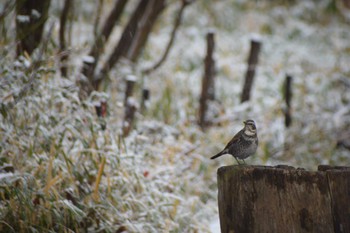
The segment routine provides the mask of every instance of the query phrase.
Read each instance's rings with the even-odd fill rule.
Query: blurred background
[[[214,161],[208,159],[221,150],[242,127],[245,119],[254,119],[258,127],[259,146],[257,153],[245,161],[251,165],[273,165],[282,164],[314,170],[321,164],[346,167],[350,161],[350,1],[346,0],[277,0],[226,0],[206,1],[184,0],[59,0],[1,0],[0,6],[0,232],[219,232],[217,201],[216,171],[221,166],[237,164],[232,156],[226,155]]]

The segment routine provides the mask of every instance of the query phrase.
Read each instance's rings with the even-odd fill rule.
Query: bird
[[[239,159],[243,160],[244,163],[245,163],[244,159],[252,155],[256,152],[258,145],[258,140],[256,124],[255,124],[254,120],[249,119],[243,122],[245,127],[237,133],[229,142],[222,151],[211,157],[211,159],[215,159],[225,154],[231,154],[236,160],[239,165],[241,163],[237,160]]]

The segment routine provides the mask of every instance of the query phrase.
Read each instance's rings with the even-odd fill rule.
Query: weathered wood
[[[141,104],[140,110],[142,114],[146,109],[147,107],[147,102],[149,101],[150,95],[150,90],[146,88],[145,87],[142,91],[141,103],[140,106]]]
[[[262,166],[229,166],[219,168],[218,173],[218,196],[221,232],[223,233],[268,232],[299,233],[308,232],[327,233],[332,232],[341,233],[350,232],[350,170],[342,169],[334,169],[330,167],[322,167],[317,171],[308,171],[287,166],[268,167]]]
[[[132,75],[129,75],[126,79],[126,86],[124,98],[124,106],[126,106],[128,98],[131,96],[132,96],[135,83],[136,83],[136,77]]]
[[[123,125],[123,136],[128,136],[134,125],[134,120],[136,111],[138,108],[136,101],[131,97],[130,96],[127,100],[125,108],[125,111]]]
[[[138,27],[138,25],[144,14],[147,8],[149,0],[140,0],[124,29],[124,30],[118,43],[95,79],[95,86],[99,86],[99,84],[102,80],[109,72],[112,68],[119,60],[122,57],[126,56],[129,49],[132,44],[136,34]]]
[[[48,13],[51,1],[52,0],[17,0],[16,3],[16,41],[18,41],[17,46],[17,56],[21,56],[26,51],[30,56],[34,50],[41,44],[42,36],[44,31],[44,27],[48,17]]]
[[[258,63],[258,58],[260,51],[261,46],[261,42],[258,40],[255,39],[251,40],[251,48],[250,53],[248,59],[248,65],[245,77],[245,80],[241,96],[241,101],[242,103],[249,100],[255,74],[256,67]]]
[[[81,99],[87,98],[94,89],[97,89],[99,82],[94,82],[94,76],[95,70],[100,59],[101,52],[103,53],[106,41],[108,41],[109,38],[116,23],[118,23],[121,16],[128,0],[117,0],[114,5],[110,13],[106,19],[103,25],[104,25],[100,33],[96,37],[94,42],[90,50],[89,55],[92,59],[88,59],[84,61],[81,72],[87,79],[80,79],[79,81],[80,91],[79,95]],[[95,32],[98,31],[97,24],[96,22],[94,29]]]
[[[199,124],[202,128],[206,127],[208,123],[206,117],[206,113],[208,108],[207,104],[208,105],[207,101],[210,100],[214,100],[215,96],[214,78],[215,74],[215,61],[213,58],[214,48],[215,50],[214,32],[211,32],[207,33],[207,54],[205,58],[205,66],[204,75],[202,81],[202,88],[200,100],[199,113]]]
[[[292,121],[291,109],[292,93],[292,76],[288,75],[286,75],[286,78],[284,86],[284,97],[286,105],[285,112],[285,125],[287,128],[291,125]]]
[[[320,171],[325,171],[329,187],[329,193],[332,200],[331,205],[333,217],[334,232],[341,233],[350,232],[350,167],[344,167],[338,166],[334,167],[326,166],[319,166],[318,169]]]
[[[66,78],[68,74],[67,61],[69,57],[69,54],[67,50],[65,31],[66,33],[66,24],[70,10],[71,10],[73,1],[71,0],[65,0],[64,6],[60,17],[59,39],[60,63],[61,61],[60,67],[61,75]]]
[[[137,30],[131,45],[129,49],[126,54],[127,58],[133,62],[136,62],[139,56],[147,41],[151,31],[154,26],[157,19],[165,8],[166,6],[166,1],[164,0],[150,0],[149,4],[148,2],[147,8],[143,16],[139,21]]]

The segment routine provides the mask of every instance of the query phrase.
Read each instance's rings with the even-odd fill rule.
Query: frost
[[[134,75],[127,75],[126,79],[127,81],[131,81],[136,82],[137,81],[137,77]]]
[[[257,42],[263,42],[263,36],[259,34],[253,33],[251,36],[251,40]]]
[[[132,106],[138,108],[139,106],[139,104],[135,98],[131,97],[130,96],[127,100],[127,104],[128,106]]]
[[[94,57],[90,56],[85,56],[82,58],[84,63],[90,63],[91,64],[95,62],[95,61]]]
[[[38,10],[32,9],[31,14],[33,17],[38,19],[39,17],[40,19],[41,14],[37,11]]]
[[[98,230],[116,232],[121,223],[129,232],[219,232],[217,200],[216,172],[218,167],[233,164],[234,160],[229,156],[214,162],[208,159],[230,140],[243,126],[242,121],[251,118],[257,122],[260,144],[257,154],[247,160],[247,164],[264,165],[288,164],[295,167],[314,168],[320,163],[342,165],[350,164],[349,150],[337,147],[337,136],[348,135],[350,121],[349,62],[348,43],[350,36],[347,24],[337,17],[319,19],[328,15],[320,13],[320,3],[303,1],[285,5],[277,3],[256,3],[240,0],[208,3],[199,0],[188,8],[168,59],[158,70],[144,77],[138,67],[146,67],[158,60],[168,40],[170,29],[167,22],[173,22],[172,13],[161,15],[164,19],[150,37],[144,52],[137,64],[122,63],[117,65],[99,91],[93,91],[87,100],[80,101],[76,79],[80,78],[81,62],[94,63],[93,57],[84,55],[93,42],[91,17],[79,17],[73,19],[70,77],[61,78],[56,57],[50,45],[41,67],[35,75],[35,86],[25,95],[19,98],[18,94],[28,82],[30,75],[27,69],[31,64],[31,60],[21,57],[16,60],[10,57],[1,60],[0,67],[3,76],[0,87],[0,100],[4,100],[0,110],[0,161],[15,165],[15,175],[0,173],[0,182],[26,180],[21,174],[26,171],[36,180],[30,188],[34,193],[24,193],[32,208],[37,195],[46,190],[48,208],[36,208],[50,217],[60,215],[67,217],[73,216],[72,222],[80,223],[84,218],[92,219],[90,231]],[[213,125],[203,132],[197,125],[198,107],[206,48],[205,36],[208,31],[215,33],[216,99],[210,102],[207,118],[212,118]],[[138,107],[142,89],[146,85],[152,94],[142,115],[138,110],[129,137],[122,137],[125,110],[124,106],[125,80],[136,82],[133,94],[126,104]],[[263,42],[250,102],[240,103],[240,96],[246,70],[251,38]],[[286,73],[293,75],[292,124],[288,129],[284,124],[284,108],[283,89]],[[101,131],[101,122],[95,114],[95,108],[103,102],[108,102],[108,113],[104,118],[106,129]],[[101,55],[102,62],[108,58],[110,49],[120,36],[122,28],[118,26],[112,36],[112,43],[107,45],[107,54]],[[92,3],[88,3],[81,10],[89,16],[93,10]],[[169,12],[176,12],[178,4],[170,4]],[[102,167],[101,177],[99,183],[97,178]],[[14,106],[7,108],[14,101]]]
[[[29,23],[30,21],[30,16],[26,15],[17,15],[16,19],[17,19],[18,22],[23,23]]]

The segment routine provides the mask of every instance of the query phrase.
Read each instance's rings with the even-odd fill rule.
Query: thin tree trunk
[[[145,69],[143,72],[143,73],[148,74],[159,68],[165,61],[167,58],[168,54],[169,54],[175,40],[176,34],[179,27],[181,23],[184,10],[190,3],[195,2],[192,0],[193,1],[187,0],[182,0],[182,4],[176,18],[175,19],[173,25],[173,27],[169,41],[163,54],[159,61],[149,68]]]
[[[91,91],[95,88],[93,83],[94,73],[100,57],[100,54],[103,52],[105,43],[108,39],[113,29],[114,25],[118,22],[128,0],[117,0],[112,10],[106,20],[100,34],[97,36],[95,41],[88,55],[93,58],[93,62],[84,62],[81,72],[87,79],[87,81],[83,79],[79,80],[80,88],[80,95],[81,97],[89,95]]]
[[[127,53],[134,39],[136,32],[138,24],[143,16],[147,7],[149,0],[140,0],[138,5],[134,11],[128,23],[124,29],[124,30],[120,39],[117,46],[115,47],[113,52],[108,59],[94,81],[94,86],[95,88],[99,86],[99,84],[104,77],[108,74],[110,70],[118,61],[122,56],[126,56]]]
[[[131,46],[128,52],[127,56],[132,62],[136,62],[139,56],[147,41],[149,35],[153,26],[154,26],[156,20],[162,11],[165,7],[165,0],[151,0],[148,5],[146,10],[143,16],[138,25],[138,29],[137,29],[135,37]]]
[[[256,40],[251,40],[251,48],[248,60],[248,65],[246,75],[245,77],[245,81],[241,97],[241,101],[242,103],[249,100],[250,98],[251,89],[253,84],[255,73],[256,67],[258,63],[258,58],[261,46],[261,42]]]
[[[60,54],[61,67],[60,68],[61,74],[63,77],[67,77],[67,65],[66,61],[68,60],[69,55],[67,50],[65,34],[66,28],[66,23],[68,18],[69,12],[71,8],[72,2],[72,0],[65,0],[64,6],[60,17],[60,25],[59,34]]]
[[[137,108],[137,104],[135,100],[131,97],[129,97],[126,103],[124,116],[123,127],[123,135],[124,137],[128,136],[134,125],[134,121],[135,115]]]
[[[104,3],[104,0],[98,0],[97,10],[96,12],[96,16],[94,22],[94,27],[93,27],[95,39],[99,36],[99,27],[102,11]]]
[[[41,42],[44,26],[46,21],[48,17],[48,12],[50,5],[50,0],[16,0],[16,37],[18,41],[17,50],[17,57],[25,52],[31,55],[34,50],[38,47]]]
[[[12,12],[12,9],[15,7],[16,3],[15,1],[11,0],[7,0],[7,2],[3,3],[2,11],[0,11],[0,34],[2,34],[2,36],[0,38],[0,44],[6,44],[7,38],[7,32],[9,29],[5,19],[6,16]]]

